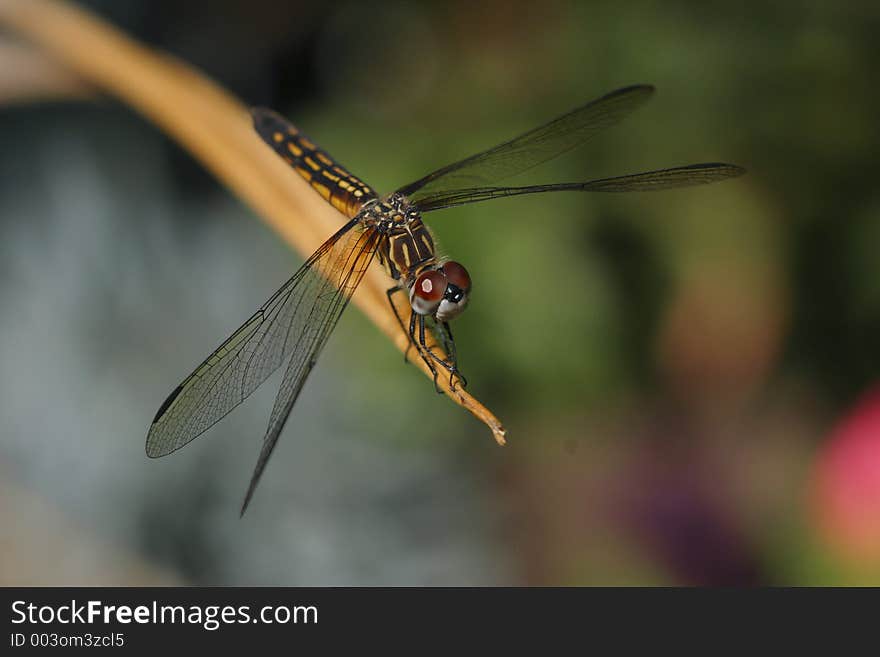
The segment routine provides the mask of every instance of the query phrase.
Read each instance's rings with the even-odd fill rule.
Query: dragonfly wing
[[[745,169],[735,165],[720,163],[703,163],[575,183],[564,183],[517,187],[481,187],[441,191],[423,197],[415,204],[422,213],[456,206],[499,198],[535,193],[569,191],[608,192],[632,192],[659,191],[711,183],[739,176],[745,173]]]
[[[358,221],[352,220],[325,242],[303,265],[260,309],[219,347],[174,390],[161,406],[150,427],[146,442],[146,452],[151,457],[160,457],[179,449],[203,433],[238,405],[275,371],[298,346],[298,335],[308,310],[318,304],[315,296],[322,287],[316,279],[349,249],[353,248],[364,233]]]
[[[439,169],[416,181],[398,190],[414,202],[441,191],[485,185],[522,172],[558,156],[581,144],[593,136],[617,123],[648,99],[655,89],[649,85],[637,85],[619,89],[495,147]]]
[[[341,248],[335,248],[332,256],[319,260],[313,270],[316,274],[303,283],[309,292],[297,295],[295,316],[287,337],[292,340],[292,355],[273,408],[263,445],[241,509],[243,515],[294,405],[307,378],[328,338],[372,261],[383,235],[376,230],[370,229],[353,233]]]

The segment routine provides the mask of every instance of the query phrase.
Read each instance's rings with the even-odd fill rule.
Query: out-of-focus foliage
[[[111,381],[125,408],[103,440],[89,438],[113,413],[102,398],[49,385],[54,408],[38,432],[26,423],[46,392],[27,376],[2,374],[2,390],[19,389],[1,408],[14,430],[1,444],[5,475],[30,494],[53,501],[80,524],[186,579],[211,583],[879,583],[877,555],[828,538],[834,504],[816,504],[816,476],[822,476],[826,503],[848,479],[844,457],[824,467],[830,430],[880,377],[880,190],[876,182],[880,9],[875,2],[822,3],[544,2],[314,4],[261,0],[188,3],[95,1],[86,3],[123,29],[200,67],[248,102],[276,107],[371,185],[387,191],[624,84],[649,81],[659,89],[651,103],[585,147],[517,178],[516,182],[568,181],[699,161],[731,161],[750,170],[745,178],[704,188],[632,196],[564,195],[508,199],[428,215],[442,249],[467,266],[476,283],[471,306],[454,325],[462,366],[473,390],[507,422],[511,444],[502,451],[487,443],[481,426],[438,397],[360,316],[346,317],[329,345],[310,393],[295,412],[249,518],[237,525],[235,503],[255,454],[269,398],[170,460],[146,464],[140,453],[143,432],[162,395],[296,266],[292,259],[184,155],[119,106],[64,106],[4,110],[0,127],[8,147],[2,158],[3,308],[0,347],[24,370],[29,352],[68,339],[63,378],[97,390]],[[82,300],[57,328],[35,336],[33,326],[61,312],[40,302],[53,287],[31,263],[64,256],[57,237],[85,225],[95,239],[72,242],[75,254],[92,260],[99,273],[71,264]],[[88,471],[98,480],[71,502],[77,476],[51,460],[61,454],[76,466],[110,450],[114,459]],[[73,156],[94,163],[92,174],[59,166]],[[38,359],[40,377],[48,377],[60,358]],[[877,446],[880,429],[870,425],[861,441]],[[82,206],[45,204],[68,193]],[[129,472],[128,493],[108,504],[110,491],[123,489]],[[880,518],[880,499],[859,512]],[[70,322],[87,337],[63,337]]]

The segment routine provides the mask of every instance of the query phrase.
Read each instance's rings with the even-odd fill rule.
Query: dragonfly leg
[[[443,393],[437,384],[438,373],[432,361],[427,356],[425,352],[426,348],[424,345],[424,317],[412,312],[410,319],[409,335],[411,344],[416,345],[419,354],[433,375],[435,390],[439,393]],[[416,333],[417,320],[421,320],[420,325],[421,330],[420,334],[421,338],[420,342],[417,342]]]
[[[435,389],[439,394],[444,393],[437,383],[438,372],[435,363],[439,364],[450,373],[450,389],[455,390],[454,377],[458,377],[463,387],[467,387],[467,381],[457,368],[454,342],[448,322],[444,322],[441,335],[445,348],[450,355],[450,361],[442,359],[427,345],[425,329],[425,317],[416,313],[411,313],[408,332],[404,327],[403,321],[392,301],[392,294],[403,289],[399,285],[387,290],[386,294],[400,324],[409,337],[409,343],[405,355],[406,360],[410,348],[415,347],[433,375]],[[418,325],[418,336],[415,334]]]
[[[457,367],[457,354],[454,340],[449,322],[442,322],[444,346],[450,357],[450,361],[453,367],[450,371],[450,387],[454,390],[455,385],[453,377],[457,376],[463,388],[467,388],[467,380]]]
[[[440,365],[450,373],[450,388],[454,391],[453,377],[457,376],[463,379],[458,371],[453,357],[451,362],[440,357],[427,345],[425,337],[425,316],[418,315],[419,333],[418,344],[423,358],[435,374],[435,388],[439,393],[443,391],[437,385],[436,380],[437,374],[433,364],[429,361],[428,357],[436,363]],[[448,343],[446,335],[444,335],[444,342]],[[451,332],[447,335],[451,340]]]
[[[404,362],[408,362],[408,354],[414,343],[414,339],[412,337],[412,331],[408,332],[404,324],[404,322],[392,298],[394,294],[404,290],[403,286],[397,285],[385,291],[390,305],[397,319],[402,331],[410,338],[406,349],[404,353]]]
[[[433,379],[435,390],[438,394],[444,394],[437,382],[438,372],[431,359],[427,358],[430,356],[436,361],[442,363],[431,351],[426,343],[425,334],[425,319],[424,315],[418,315],[414,312],[411,319],[411,327],[414,323],[413,319],[418,322],[419,332],[418,342],[420,354],[430,369],[433,375]],[[414,332],[414,326],[411,334],[415,339]]]

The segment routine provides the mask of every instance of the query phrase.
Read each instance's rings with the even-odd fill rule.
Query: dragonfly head
[[[471,279],[466,269],[457,262],[449,261],[434,269],[426,270],[419,275],[410,289],[410,302],[415,313],[422,315],[434,315],[438,321],[444,322],[453,319],[463,312],[468,302],[471,289]]]

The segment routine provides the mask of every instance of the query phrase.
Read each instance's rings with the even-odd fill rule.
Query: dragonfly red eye
[[[471,279],[466,269],[460,264],[453,261],[449,261],[444,264],[441,269],[447,278],[448,282],[456,286],[466,293],[470,291],[471,287]]]
[[[414,311],[419,314],[425,315],[433,313],[442,299],[447,287],[447,278],[440,270],[430,270],[419,275],[412,287],[410,293],[410,301]]]
[[[446,277],[440,271],[434,271],[426,272],[419,276],[415,284],[414,289],[415,294],[426,301],[439,301],[442,297],[445,291],[447,283]]]

